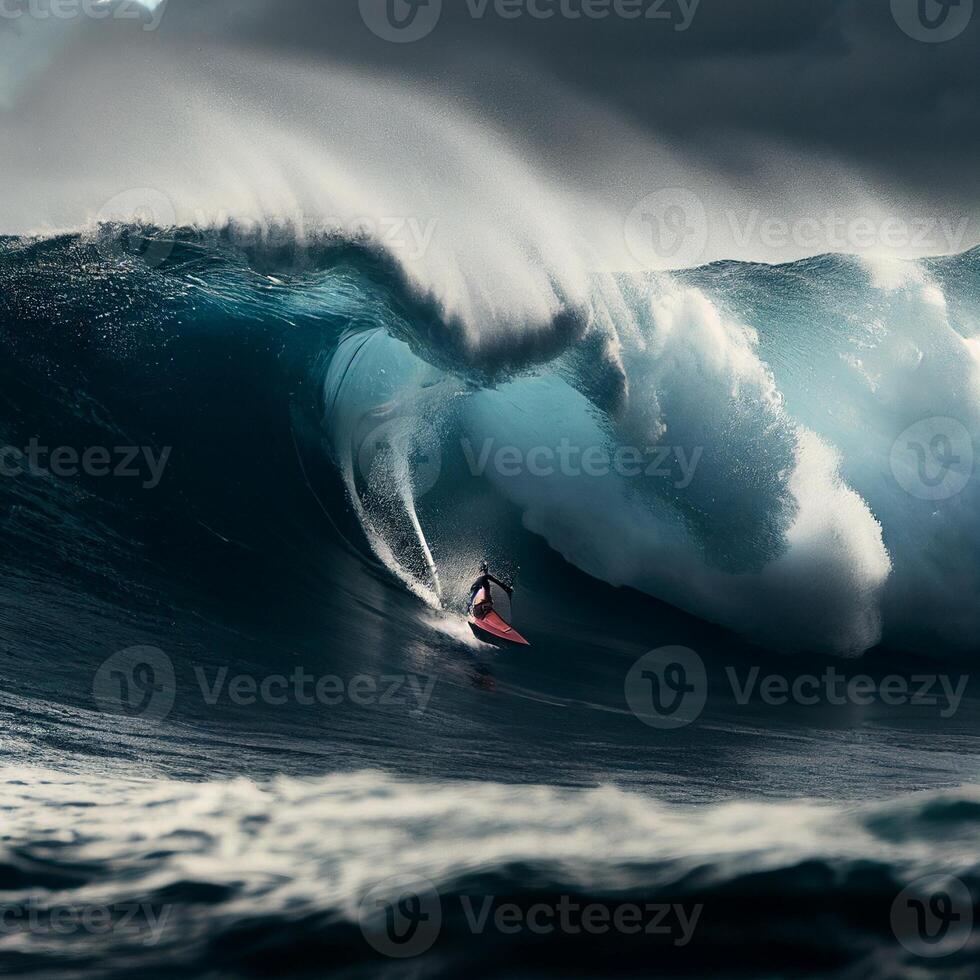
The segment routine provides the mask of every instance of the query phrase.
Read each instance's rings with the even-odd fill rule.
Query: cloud
[[[203,11],[197,0],[170,0],[167,17],[173,29],[193,34],[205,30],[214,41],[325,63],[339,62],[384,75],[424,81],[476,103],[503,123],[535,111],[534,79],[551,78],[590,103],[600,103],[653,134],[682,141],[688,151],[722,161],[727,149],[759,141],[848,159],[897,189],[963,207],[973,203],[980,188],[980,171],[974,164],[980,144],[980,12],[958,38],[936,46],[911,39],[896,23],[889,0],[809,0],[804,4],[773,0],[636,0],[642,9],[669,16],[633,20],[611,15],[602,19],[500,15],[493,0],[444,0],[436,28],[416,43],[391,44],[366,28],[356,2],[320,3],[307,0],[252,0],[244,5],[212,1]],[[583,0],[537,0],[539,10],[582,7]],[[687,29],[677,30],[682,6],[694,10]]]
[[[975,164],[980,146],[980,12],[958,37],[938,45],[915,40],[898,26],[889,0],[809,0],[803,5],[774,0],[616,0],[668,15],[649,19],[567,17],[505,16],[494,0],[442,0],[440,17],[429,33],[413,43],[391,43],[368,28],[357,0],[170,0],[153,11],[160,28],[147,34],[140,24],[114,18],[73,24],[70,31],[43,23],[0,32],[3,55],[0,126],[0,163],[18,162],[43,174],[48,160],[29,160],[31,144],[50,146],[64,135],[53,130],[52,88],[61,85],[66,106],[72,99],[69,65],[99,63],[108,72],[126,54],[145,52],[148,78],[133,79],[134,92],[156,86],[162,95],[185,81],[191,64],[201,106],[227,106],[227,82],[219,66],[229,57],[319,73],[328,85],[332,72],[357,73],[456,104],[470,119],[480,119],[560,181],[570,176],[629,210],[663,154],[684,162],[697,186],[706,179],[757,204],[775,196],[807,210],[809,201],[849,203],[872,195],[885,213],[897,203],[931,219],[940,210],[955,223],[964,215],[977,216],[980,170]],[[127,150],[127,130],[101,117],[99,140]],[[603,0],[535,0],[537,10],[564,3],[574,9]],[[116,112],[131,113],[123,83]]]

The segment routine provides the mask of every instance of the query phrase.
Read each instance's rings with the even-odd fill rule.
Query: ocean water
[[[973,922],[980,890],[977,641],[980,624],[980,490],[972,472],[980,421],[980,251],[912,263],[826,255],[779,266],[726,262],[672,274],[603,271],[550,286],[547,300],[494,310],[488,294],[433,294],[387,252],[357,238],[249,231],[233,224],[206,231],[104,223],[80,233],[0,239],[0,427],[4,573],[0,580],[0,767],[0,959],[7,974],[52,977],[558,976],[975,977],[980,943]],[[477,642],[464,620],[467,590],[482,559],[517,584],[511,616],[532,647],[500,650]],[[56,448],[104,449],[83,464]]]

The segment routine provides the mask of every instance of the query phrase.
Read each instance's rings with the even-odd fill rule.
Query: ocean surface
[[[83,234],[0,238],[0,512],[4,560],[0,586],[0,967],[5,975],[43,977],[696,977],[975,978],[980,960],[980,687],[974,675],[980,635],[980,484],[973,470],[980,420],[980,250],[912,263],[826,255],[779,266],[726,262],[668,275],[596,271],[571,295],[557,282],[539,318],[509,329],[476,329],[493,298],[446,303],[366,240],[234,227],[203,232],[106,223]],[[466,625],[465,598],[481,560],[517,585],[510,615],[532,647],[499,650],[477,642]]]

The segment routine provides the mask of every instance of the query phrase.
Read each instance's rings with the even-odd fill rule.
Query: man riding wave
[[[503,589],[509,596],[513,594],[513,588],[489,573],[488,563],[484,559],[480,566],[480,575],[471,586],[468,606],[472,611],[476,619],[483,619],[493,608],[493,603],[490,591],[490,582],[494,583]]]

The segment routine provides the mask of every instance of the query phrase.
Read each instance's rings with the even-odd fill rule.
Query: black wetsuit
[[[483,618],[492,608],[492,601],[490,597],[489,587],[491,582],[495,583],[506,591],[509,596],[512,592],[511,587],[507,585],[488,572],[482,574],[474,583],[471,588],[469,604],[477,618]],[[482,588],[486,591],[486,600],[474,605],[474,600]]]

